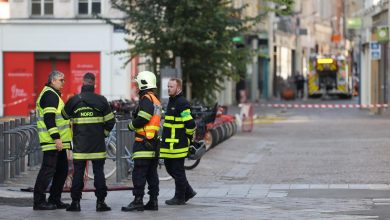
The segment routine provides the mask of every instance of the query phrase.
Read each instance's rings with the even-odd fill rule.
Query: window
[[[53,0],[32,0],[31,10],[31,14],[34,16],[40,16],[49,15],[53,15]]]
[[[101,12],[101,0],[79,0],[78,7],[78,14],[81,15],[87,15],[100,14]]]

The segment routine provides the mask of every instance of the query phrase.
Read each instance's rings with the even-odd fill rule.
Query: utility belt
[[[161,145],[161,138],[156,136],[155,137],[151,139],[146,139],[148,138],[141,136],[137,136],[136,134],[135,141],[139,143],[140,143],[144,146],[145,150],[150,151],[154,151],[157,158],[159,157],[159,153]]]

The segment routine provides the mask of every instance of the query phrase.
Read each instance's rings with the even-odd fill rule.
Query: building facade
[[[114,51],[125,49],[129,46],[124,41],[125,33],[93,15],[98,14],[103,17],[120,19],[122,15],[111,8],[109,1],[99,0],[1,0],[0,5],[0,33],[0,82],[3,86],[0,92],[0,103],[4,103],[0,111],[0,115],[27,115],[29,111],[35,108],[35,102],[42,88],[47,81],[48,73],[53,70],[58,70],[64,73],[66,81],[62,96],[65,101],[71,96],[79,92],[82,84],[82,77],[87,71],[95,74],[97,78],[96,92],[111,98],[130,98],[130,87],[131,70],[130,65],[123,67],[124,60],[120,57],[113,54]]]

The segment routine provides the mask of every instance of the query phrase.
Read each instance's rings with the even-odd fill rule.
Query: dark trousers
[[[36,182],[34,188],[34,204],[39,204],[45,202],[46,200],[45,192],[49,185],[51,180],[50,195],[48,201],[52,203],[56,203],[60,201],[63,188],[68,172],[68,162],[67,157],[66,150],[59,151],[55,150],[45,151],[43,154],[43,159],[41,167],[37,177]]]
[[[184,164],[185,158],[175,158],[171,159],[164,159],[165,166],[168,173],[170,175],[174,178],[175,182],[175,197],[179,199],[185,199],[185,196],[191,194],[193,190],[187,180],[185,171],[184,166]]]
[[[87,160],[73,160],[74,169],[74,173],[73,178],[71,190],[71,197],[73,201],[80,201],[82,197],[82,191],[84,187],[84,176],[86,165]],[[95,160],[91,160],[93,169],[94,177],[95,196],[96,196],[98,200],[104,200],[107,195],[107,189],[105,177],[104,173],[104,169],[105,159],[99,159]]]
[[[147,181],[148,185],[148,194],[152,197],[157,197],[159,194],[159,182],[157,170],[158,163],[158,159],[156,158],[152,158],[154,159],[134,159],[134,169],[132,175],[132,181],[134,186],[133,191],[133,195],[136,197],[143,197],[144,195],[144,191],[146,183]]]

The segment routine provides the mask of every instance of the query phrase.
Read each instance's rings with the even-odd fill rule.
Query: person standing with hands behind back
[[[82,196],[82,191],[84,187],[84,176],[87,159],[92,162],[94,177],[95,195],[97,198],[96,207],[96,211],[109,211],[112,209],[104,202],[107,195],[107,189],[104,172],[104,166],[106,157],[105,138],[113,128],[115,123],[115,119],[110,107],[105,97],[95,93],[95,75],[92,73],[86,73],[83,78],[83,85],[80,93],[72,97],[66,104],[62,112],[63,118],[72,119],[74,136],[73,141],[74,145],[73,150],[73,155],[74,173],[71,190],[72,203],[65,211],[80,211],[80,200]]]
[[[184,161],[188,154],[189,147],[193,142],[193,137],[196,127],[195,122],[191,115],[190,105],[183,95],[182,90],[182,80],[175,78],[171,78],[168,83],[168,93],[170,97],[165,115],[162,134],[162,145],[160,151],[160,158],[164,158],[164,161],[167,172],[175,179],[175,194],[173,198],[165,201],[166,204],[171,205],[183,205],[190,199],[194,197],[196,193],[187,181],[184,165]]]
[[[34,186],[34,201],[33,210],[43,210],[64,209],[70,206],[68,204],[61,202],[61,195],[68,171],[68,163],[66,149],[70,148],[72,136],[69,120],[64,119],[61,115],[61,110],[63,109],[64,105],[60,92],[64,86],[64,73],[57,71],[52,71],[49,75],[48,82],[44,87],[37,100],[36,105],[37,127],[40,144],[43,152],[43,161]],[[52,184],[50,188],[50,195],[47,203],[46,200],[45,192],[51,181],[52,179]]]

